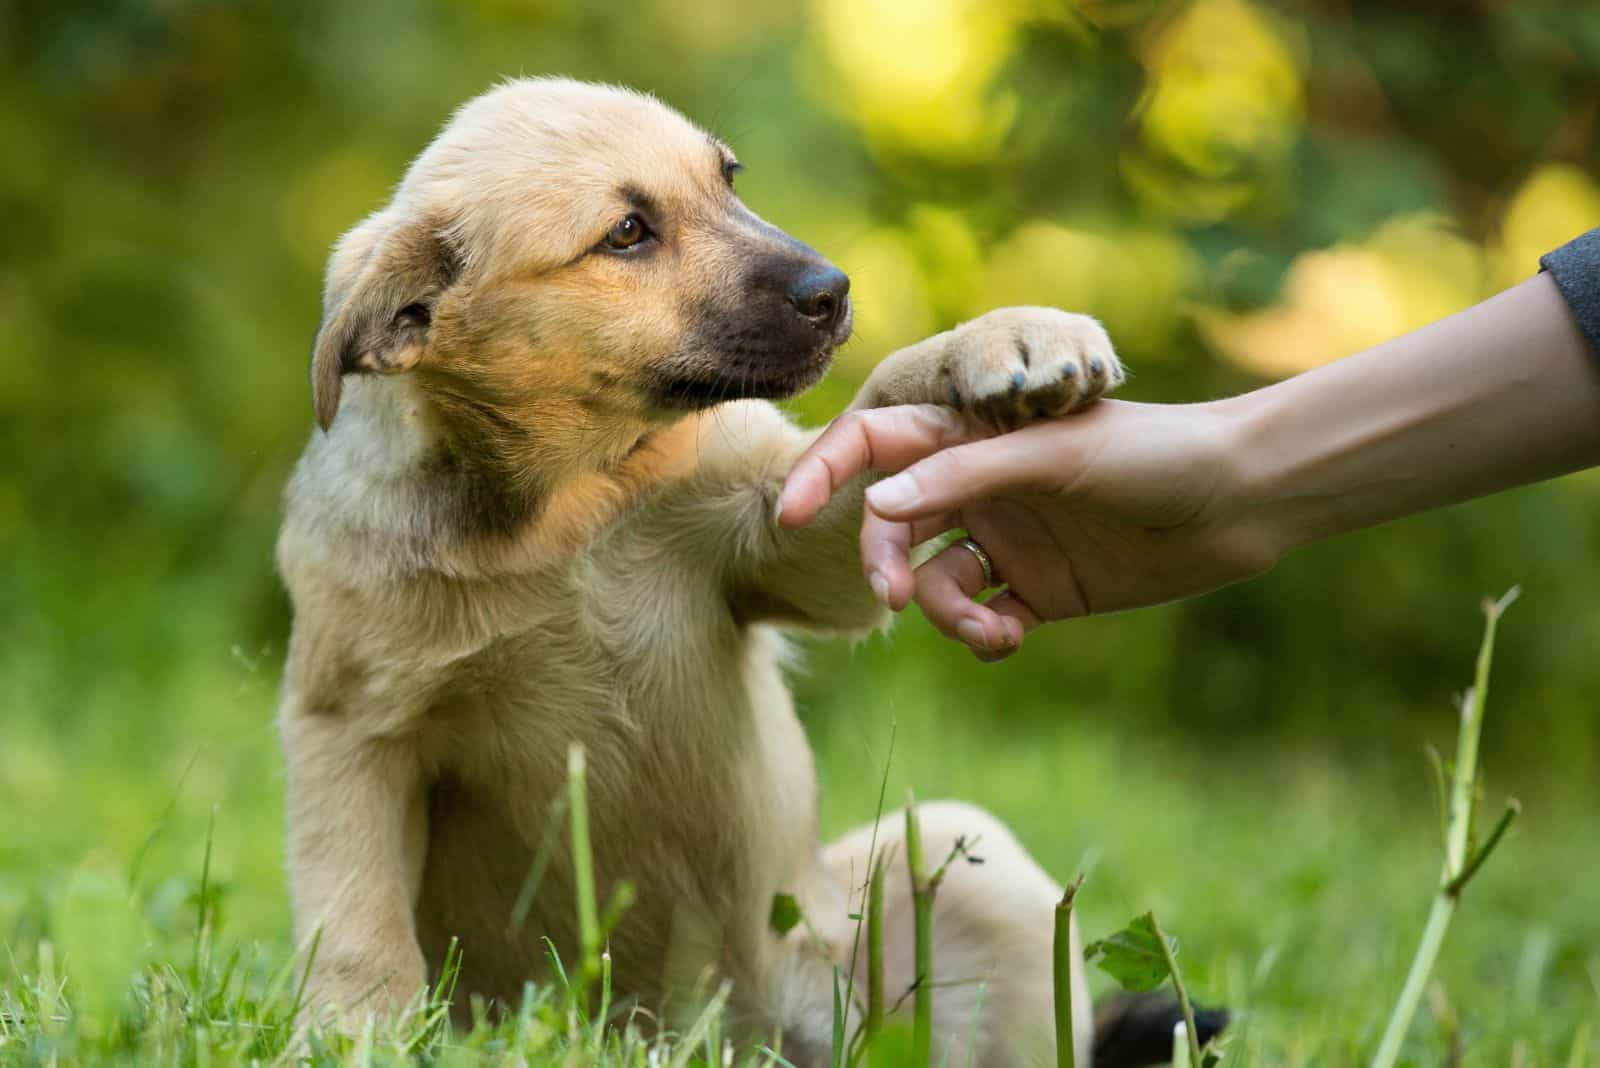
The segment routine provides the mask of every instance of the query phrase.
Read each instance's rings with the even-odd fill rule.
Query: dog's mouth
[[[825,322],[812,315],[798,314],[787,302],[777,309],[759,293],[735,313],[708,314],[683,350],[656,365],[649,388],[658,407],[670,411],[702,410],[727,401],[746,399],[780,400],[795,396],[815,384],[827,372],[836,349],[851,337],[854,312],[847,297],[827,309]]]
[[[747,351],[728,353],[714,366],[695,371],[667,371],[656,380],[652,390],[658,404],[665,409],[688,411],[705,409],[727,401],[742,399],[782,400],[799,394],[821,379],[831,364],[836,345],[831,340],[798,358],[777,359],[770,353]]]

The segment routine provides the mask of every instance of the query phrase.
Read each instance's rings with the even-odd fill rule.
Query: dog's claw
[[[1061,415],[1092,402],[1120,382],[1120,366],[1103,329],[1093,319],[1048,308],[1010,308],[992,312],[957,329],[945,356],[944,371],[957,406],[1007,429],[1035,420]]]

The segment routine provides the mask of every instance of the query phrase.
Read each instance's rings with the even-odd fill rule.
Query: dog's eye
[[[634,247],[650,235],[649,229],[642,218],[636,214],[630,214],[617,222],[608,232],[605,239],[606,247],[617,250],[624,250]]]

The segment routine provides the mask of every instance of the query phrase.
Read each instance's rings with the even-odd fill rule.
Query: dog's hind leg
[[[936,894],[933,921],[933,975],[919,980],[933,983],[934,1063],[967,1064],[970,1043],[974,1064],[987,1068],[1054,1063],[1052,952],[1055,909],[1062,890],[1028,854],[1002,822],[978,807],[954,802],[931,802],[917,806],[926,865],[934,868],[961,845]],[[904,813],[900,811],[884,815],[877,831],[877,850],[892,852],[885,889],[885,1001],[890,1008],[920,979],[915,973],[912,896],[903,843]],[[870,862],[868,851],[873,828],[859,828],[826,847],[823,859],[832,878],[850,887],[851,906],[859,905]],[[1075,924],[1072,979],[1077,1064],[1090,1064],[1090,1004]],[[832,944],[850,946],[855,922],[840,915],[828,918]],[[913,998],[907,997],[892,1018],[909,1023]],[[856,987],[865,987],[865,951],[858,953]]]

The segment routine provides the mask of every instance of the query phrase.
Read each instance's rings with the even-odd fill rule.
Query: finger
[[[1045,457],[1054,443],[1047,435],[1064,433],[1064,423],[1054,422],[938,451],[868,489],[867,502],[871,510],[887,519],[906,520],[956,509],[963,504],[1017,490],[1039,486],[1043,481]]]
[[[799,458],[789,473],[777,503],[778,523],[789,530],[808,524],[834,494],[851,479],[868,470],[896,471],[942,449],[969,439],[980,430],[949,409],[931,404],[847,412],[831,423]]]
[[[1013,635],[1018,646],[1026,633],[1040,626],[1043,621],[1034,610],[1013,591],[1007,590],[986,601],[984,607],[993,612],[1003,620],[1009,634]]]
[[[1015,621],[1008,622],[986,606],[973,600],[984,588],[983,567],[973,552],[957,544],[941,552],[916,570],[916,599],[925,616],[945,635],[961,642],[978,655],[1012,650],[1021,640],[1020,628]]]
[[[910,551],[912,547],[958,525],[958,518],[954,513],[916,521],[910,524],[892,522],[865,511],[860,534],[860,552],[865,577],[880,601],[896,612],[904,609],[915,593],[915,582],[910,564]]]
[[[1000,647],[993,649],[972,649],[974,656],[983,663],[994,663],[1007,659],[1020,649],[1027,632],[1039,623],[1038,617],[1023,603],[1008,592],[1003,592],[983,603],[982,607],[999,619],[1001,632],[1003,636]]]
[[[909,564],[909,554],[912,544],[911,525],[882,519],[868,511],[863,516],[859,537],[863,573],[878,600],[893,611],[901,611],[909,601],[914,589],[914,581]]]

